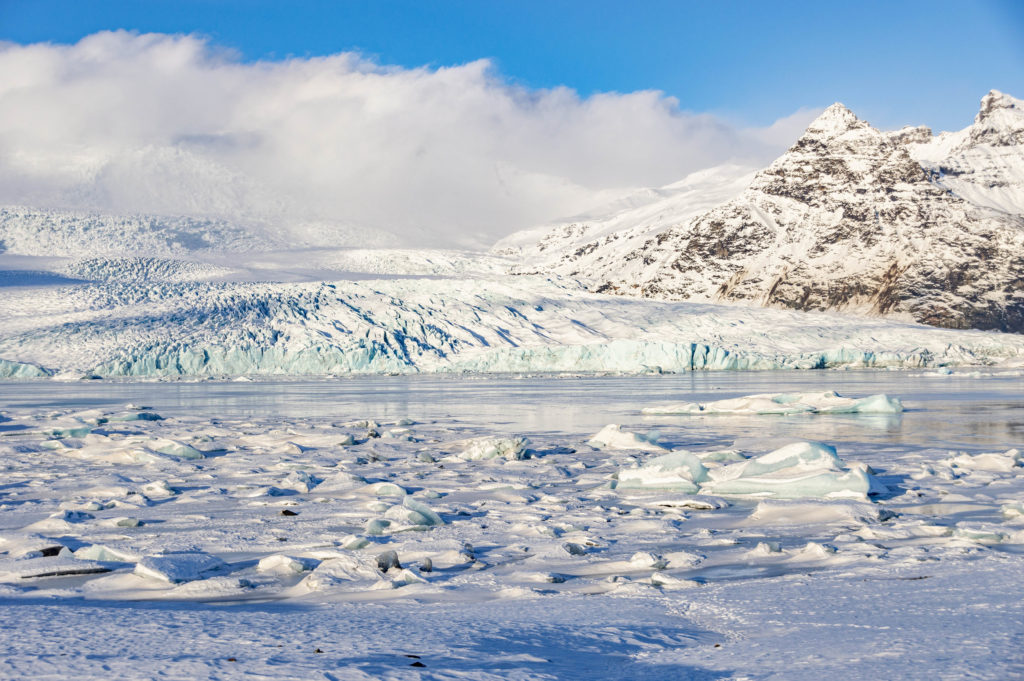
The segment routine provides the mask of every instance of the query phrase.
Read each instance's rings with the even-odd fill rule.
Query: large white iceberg
[[[868,471],[866,466],[855,464],[848,467],[837,455],[835,448],[818,442],[796,442],[756,458],[708,471],[710,480],[701,485],[701,491],[724,495],[744,495],[786,498],[843,498],[866,499],[869,494],[880,492],[885,489]]]
[[[883,394],[860,398],[844,397],[833,391],[798,393],[765,393],[704,403],[688,403],[646,408],[642,410],[645,415],[727,414],[739,415],[798,414],[888,414],[900,413],[904,410],[901,401]]]

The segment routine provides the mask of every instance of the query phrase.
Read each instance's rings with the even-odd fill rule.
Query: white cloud
[[[667,184],[694,170],[727,161],[766,163],[792,142],[814,112],[801,111],[769,128],[740,129],[712,116],[683,112],[675,99],[654,91],[597,94],[583,99],[570,89],[532,90],[510,84],[485,60],[439,69],[386,67],[349,52],[322,58],[246,63],[194,36],[102,32],[69,46],[0,44],[0,202],[35,206],[229,217],[289,234],[312,234],[322,242],[350,238],[370,242],[386,231],[413,245],[485,245],[512,230],[585,209],[623,188]]]

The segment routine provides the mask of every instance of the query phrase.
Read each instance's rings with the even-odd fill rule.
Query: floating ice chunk
[[[255,578],[221,577],[211,577],[180,584],[164,594],[165,598],[196,600],[228,597],[257,588],[262,585]]]
[[[883,488],[864,468],[853,467],[847,468],[831,446],[814,442],[797,442],[753,459],[708,471],[710,480],[701,485],[701,490],[717,494],[767,496],[783,498],[798,498],[805,497],[866,499],[868,494]]]
[[[1024,454],[1017,449],[1011,449],[1003,453],[986,453],[974,455],[963,453],[949,459],[944,462],[952,467],[983,471],[1011,473],[1024,464]]]
[[[623,431],[619,424],[609,424],[603,428],[589,440],[588,444],[597,448],[608,449],[640,450],[654,452],[666,452],[666,448],[658,444],[655,436],[646,436],[628,431]]]
[[[501,458],[508,460],[520,460],[525,459],[527,448],[531,441],[524,437],[516,436],[514,437],[483,437],[466,440],[462,442],[463,446],[461,451],[457,455],[460,459],[469,460],[483,460]]]
[[[808,542],[805,546],[791,553],[790,560],[798,562],[805,562],[810,561],[814,562],[832,559],[838,550],[833,545],[814,542]]]
[[[10,536],[0,537],[0,551],[5,552],[10,558],[29,559],[52,556],[56,556],[66,549],[63,545],[50,538],[37,535],[30,535],[26,536]]]
[[[228,566],[224,561],[212,555],[200,552],[184,552],[182,553],[170,553],[152,556],[147,556],[137,563],[134,572],[140,576],[157,579],[176,584],[200,579],[226,570]]]
[[[390,520],[382,519],[370,519],[365,526],[365,533],[370,536],[380,536],[384,534],[388,531],[392,524]]]
[[[158,421],[163,419],[157,412],[141,410],[141,409],[120,413],[109,414],[104,416],[105,421],[113,423],[120,422],[149,421]]]
[[[385,573],[394,568],[401,570],[402,568],[397,552],[393,550],[389,550],[377,555],[375,558],[377,567],[380,571]]]
[[[640,466],[621,470],[617,474],[617,479],[612,486],[616,489],[668,489],[690,494],[697,492],[699,484],[708,480],[708,471],[696,455],[685,451],[676,451],[650,460]]]
[[[36,578],[54,577],[104,573],[112,571],[111,567],[98,562],[77,560],[65,551],[58,555],[42,557],[29,560],[0,560],[0,581],[17,580]]]
[[[48,518],[28,525],[24,529],[37,532],[59,533],[66,532],[74,532],[74,525],[82,523],[95,518],[93,515],[82,511],[65,510],[50,515]]]
[[[708,403],[685,403],[655,407],[643,408],[642,413],[650,415],[729,414],[789,414],[812,413],[813,409],[809,406],[795,402],[778,402],[773,399],[777,395],[765,394],[716,401]]]
[[[438,514],[422,503],[407,496],[402,505],[392,506],[384,513],[384,518],[391,522],[389,531],[394,532],[412,529],[420,530],[445,524]]]
[[[203,453],[189,445],[171,440],[157,440],[148,447],[153,451],[162,454],[188,460],[193,460],[205,458]]]
[[[318,493],[346,490],[355,487],[366,484],[366,480],[360,476],[346,471],[343,471],[333,474],[325,478],[317,487]]]
[[[261,572],[268,572],[278,574],[299,574],[313,570],[319,565],[320,561],[314,558],[296,557],[279,554],[269,556],[265,557],[258,562],[257,569]]]
[[[708,452],[695,452],[696,456],[703,462],[714,463],[729,463],[747,460],[747,457],[738,450],[719,450]]]
[[[663,558],[652,553],[640,551],[633,554],[628,561],[631,567],[638,569],[652,569],[660,570],[668,566],[668,561]]]
[[[391,531],[395,531],[413,528],[428,527],[433,524],[430,519],[425,515],[404,505],[397,505],[389,508],[384,514],[385,519],[392,521]]]
[[[142,493],[147,497],[153,499],[160,499],[177,495],[177,491],[170,487],[168,483],[164,480],[157,480],[146,484],[141,487]]]
[[[772,499],[759,502],[747,520],[747,524],[758,525],[789,525],[840,524],[856,525],[881,522],[896,516],[893,512],[872,503],[841,499],[809,501]]]
[[[48,429],[44,432],[51,437],[59,439],[66,438],[80,438],[91,433],[93,427],[79,424],[72,424],[70,425],[63,425]]]
[[[1000,543],[1007,539],[1008,535],[996,529],[982,526],[969,526],[967,527],[957,527],[952,531],[952,536],[969,540],[976,543],[986,545],[992,545]]]
[[[407,495],[407,491],[402,487],[396,484],[387,482],[371,484],[368,489],[375,495],[379,497],[403,497]]]
[[[128,527],[138,527],[142,525],[142,521],[136,518],[128,517],[117,517],[115,518],[110,518],[103,521],[104,525],[123,528]]]
[[[103,545],[96,544],[82,547],[75,551],[73,555],[76,559],[106,562],[114,562],[135,563],[140,559],[139,555],[129,550]]]
[[[904,409],[900,400],[880,394],[858,399],[844,397],[833,391],[822,393],[777,393],[759,394],[705,403],[687,403],[642,409],[644,414],[659,415],[716,414],[753,415],[783,415],[811,413],[832,414],[844,413],[881,414],[901,413]]]
[[[395,579],[391,580],[396,587],[417,584],[425,584],[429,581],[416,571],[409,569],[402,569],[398,576]]]
[[[311,475],[305,471],[297,470],[291,472],[286,478],[281,485],[282,488],[294,490],[301,493],[308,493],[314,488],[318,486],[321,480]]]
[[[766,542],[760,542],[752,549],[746,552],[746,557],[756,559],[766,557],[778,557],[782,552],[781,546],[779,542],[771,541]]]
[[[421,523],[430,526],[440,526],[445,524],[444,520],[434,511],[424,503],[408,495],[403,501],[403,505],[408,509],[420,515],[425,518],[427,522]]]
[[[1012,502],[1014,503],[1004,504],[1001,508],[1001,512],[1004,517],[1008,519],[1019,519],[1024,518],[1024,502]]]
[[[364,548],[370,544],[369,540],[359,535],[347,535],[338,542],[338,545],[347,550],[356,550]]]
[[[650,578],[650,583],[665,590],[680,590],[694,588],[701,586],[701,583],[695,580],[675,577],[662,572],[655,572]]]
[[[698,496],[676,496],[644,500],[645,505],[669,508],[677,508],[704,511],[717,510],[727,508],[730,504],[724,499],[707,495],[702,495]]]
[[[562,550],[569,555],[574,556],[580,556],[584,555],[588,552],[585,547],[579,544],[572,542],[566,542],[561,545]]]
[[[300,582],[300,586],[310,591],[320,591],[339,588],[346,589],[358,588],[368,589],[384,579],[384,575],[377,567],[375,558],[353,554],[344,554],[337,557],[324,560],[306,577]]]

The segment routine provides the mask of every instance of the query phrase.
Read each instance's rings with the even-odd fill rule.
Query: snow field
[[[744,423],[794,424],[793,432],[860,433],[855,442],[871,443],[878,415],[850,413],[642,417],[591,430],[511,432],[498,425],[438,417],[431,420],[219,415],[160,415],[128,404],[117,409],[6,408],[0,416],[0,615],[12,623],[0,664],[0,677],[60,678],[74,669],[79,678],[186,676],[193,678],[637,678],[817,679],[825,672],[848,678],[917,678],[943,670],[994,679],[1011,678],[1023,592],[1018,579],[1024,542],[1024,457],[1014,448],[934,447],[909,435],[900,446],[792,440],[708,437],[716,431],[745,433]]]
[[[679,448],[672,443],[686,431],[662,427],[660,434],[610,426],[591,437],[491,435],[454,423],[166,418],[133,406],[121,412],[5,413],[0,442],[7,485],[1,492],[0,573],[11,597],[47,595],[92,599],[307,600],[530,598],[552,593],[608,594],[688,587],[743,575],[752,577],[810,570],[912,565],[923,559],[969,556],[1024,543],[1019,510],[1024,469],[1020,452],[945,452],[923,461],[917,455],[882,463],[840,459],[835,448],[822,443],[797,442],[769,451]],[[944,506],[956,513],[971,509],[972,522],[928,519]],[[985,502],[969,496],[973,487],[987,492]]]

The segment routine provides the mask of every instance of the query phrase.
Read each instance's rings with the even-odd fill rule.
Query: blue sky
[[[265,0],[0,0],[0,37],[18,43],[42,42],[72,43],[98,30],[119,28],[146,32],[199,33],[215,44],[235,49],[244,60],[313,56],[357,50],[384,64],[445,66],[491,57],[505,78],[532,88],[566,85],[585,95],[601,91],[661,90],[678,99],[683,110],[713,113],[738,124],[765,125],[800,108],[819,108],[839,99],[876,126],[889,128],[924,123],[938,129],[956,129],[969,123],[983,94],[994,87],[1024,97],[1024,2],[1012,0],[807,2],[684,2],[678,1],[614,2],[607,0],[465,0],[429,1],[362,0],[269,2]]]

